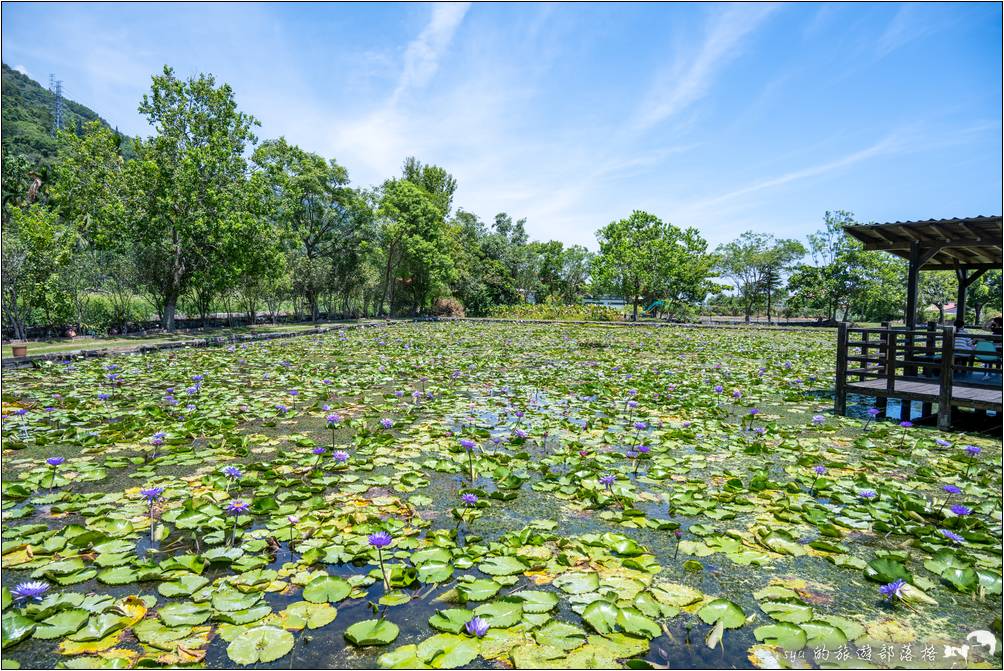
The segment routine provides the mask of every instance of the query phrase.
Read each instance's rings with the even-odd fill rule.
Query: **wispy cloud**
[[[827,162],[784,173],[768,179],[760,180],[716,196],[689,204],[686,209],[700,210],[742,197],[783,186],[793,182],[823,175],[875,157],[903,150],[908,145],[903,140],[903,133],[895,132],[867,147]]]
[[[877,41],[875,47],[879,58],[883,57],[905,45],[945,27],[947,19],[940,11],[937,16],[930,16],[931,7],[919,7],[907,2],[901,6]]]
[[[719,71],[741,53],[742,42],[776,9],[774,5],[758,4],[733,6],[712,17],[705,38],[692,57],[679,59],[656,75],[648,93],[643,99],[630,126],[634,132],[642,132],[665,121],[684,110],[708,94]]]
[[[394,106],[403,95],[428,83],[437,72],[442,56],[449,46],[469,7],[469,3],[442,3],[433,5],[431,18],[419,36],[410,43],[405,50],[404,65],[396,87],[391,97],[390,104]]]
[[[27,68],[22,64],[18,64],[13,67],[14,70],[19,72],[25,76],[32,77]]]

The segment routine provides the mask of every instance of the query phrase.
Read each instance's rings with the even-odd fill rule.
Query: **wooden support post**
[[[927,321],[927,334],[925,342],[925,355],[930,361],[936,351],[936,329],[937,325],[935,321]],[[931,415],[933,411],[933,406],[931,402],[923,402],[921,406],[921,416],[926,417]],[[924,378],[928,376],[929,367],[922,368]]]
[[[952,421],[952,407],[951,403],[954,367],[954,347],[955,333],[953,327],[949,326],[942,329],[941,375],[940,376],[938,410],[938,428],[942,430],[950,429]]]
[[[834,412],[838,415],[846,415],[846,380],[848,336],[848,322],[840,322],[838,326],[837,359],[835,378],[835,395]]]
[[[919,243],[915,241],[910,243],[910,252],[907,283],[907,302],[904,319],[906,330],[914,329],[916,325],[916,319],[918,290],[918,286],[921,252]]]
[[[969,285],[968,269],[957,269],[956,272],[958,283],[958,289],[956,305],[956,316],[954,323],[956,329],[962,329],[965,325],[965,315],[967,290]]]
[[[888,337],[887,333],[880,334],[879,357],[881,360],[879,373],[884,375],[886,372]],[[883,417],[885,416],[888,402],[888,398],[884,396],[880,397],[876,397],[875,405],[880,410]],[[887,330],[891,328],[889,321],[881,322],[881,327]]]

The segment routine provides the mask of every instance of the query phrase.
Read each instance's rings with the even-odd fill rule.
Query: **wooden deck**
[[[846,383],[847,392],[878,397],[889,397],[937,403],[940,390],[939,383],[910,380],[898,378],[894,380],[894,386],[892,391],[887,390],[887,379],[880,378]],[[951,405],[1001,411],[1004,394],[1001,388],[983,387],[953,386],[951,390]]]

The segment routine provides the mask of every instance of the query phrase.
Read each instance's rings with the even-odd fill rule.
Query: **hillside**
[[[45,87],[4,63],[2,69],[2,143],[4,153],[24,154],[34,163],[48,163],[55,157],[57,144],[52,132],[54,95]],[[74,101],[64,98],[63,111],[63,128],[72,131],[80,128],[86,122],[97,120],[108,126],[107,122],[91,109]],[[127,138],[122,137],[123,154],[130,154]]]

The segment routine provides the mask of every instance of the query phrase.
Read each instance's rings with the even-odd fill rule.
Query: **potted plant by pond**
[[[12,343],[12,353],[14,357],[23,357],[27,356],[27,342],[21,342],[19,343]]]

